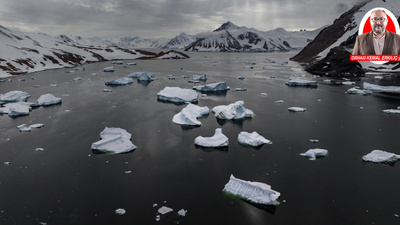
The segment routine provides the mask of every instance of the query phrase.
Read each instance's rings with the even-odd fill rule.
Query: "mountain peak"
[[[227,21],[227,22],[221,25],[218,29],[214,30],[214,32],[221,31],[221,30],[236,29],[240,27],[234,24],[230,21]]]

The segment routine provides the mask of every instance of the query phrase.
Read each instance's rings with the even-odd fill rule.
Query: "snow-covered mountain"
[[[196,35],[197,40],[193,42],[184,49],[187,51],[285,51],[302,48],[310,42],[322,28],[315,31],[296,31],[298,32],[287,31],[281,27],[270,31],[260,31],[252,28],[242,27],[236,25],[229,21],[228,21],[212,32],[201,33]]]
[[[313,62],[309,70],[314,73],[334,75],[347,73],[348,74],[354,73],[358,74],[361,70],[366,69],[385,71],[399,70],[399,63],[394,62],[383,65],[377,65],[368,61],[362,62],[350,62],[349,57],[353,49],[356,37],[357,37],[360,23],[365,14],[372,9],[378,7],[385,8],[394,14],[398,21],[399,20],[400,12],[400,5],[398,0],[365,0],[343,14],[330,25],[320,32],[311,43],[308,44],[299,54],[292,58],[292,60],[303,62]]]
[[[162,46],[162,48],[167,49],[183,49],[185,48],[189,45],[196,40],[196,39],[195,35],[189,35],[183,32],[182,33],[176,36],[169,41],[166,45]]]
[[[118,59],[127,59],[176,58],[186,58],[189,56],[175,51],[155,53],[139,50],[127,49],[116,46],[111,46],[100,44],[96,46],[93,45],[94,39],[90,40],[79,37],[72,39],[67,36],[54,37],[46,34],[38,33],[27,33],[13,30],[0,26],[0,77],[15,75],[55,68],[72,67],[88,63],[102,61]]]

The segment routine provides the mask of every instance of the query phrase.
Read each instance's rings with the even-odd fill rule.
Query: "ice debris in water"
[[[294,112],[305,112],[306,110],[306,108],[298,107],[289,107],[288,110]]]
[[[103,72],[114,72],[114,67],[112,66],[108,67],[105,67],[103,70]]]
[[[299,154],[302,156],[308,157],[310,160],[314,160],[319,157],[323,157],[327,155],[328,154],[328,150],[324,149],[321,149],[318,148],[314,149],[310,149],[304,153]]]
[[[387,109],[383,110],[384,113],[391,114],[400,114],[400,106],[396,109]]]
[[[124,215],[126,212],[126,210],[122,208],[119,208],[115,210],[115,213],[119,215]]]
[[[129,78],[135,78],[139,81],[137,82],[147,82],[152,81],[157,79],[155,78],[154,77],[154,73],[148,72],[135,72],[128,75]]]
[[[209,109],[207,106],[201,107],[190,103],[178,113],[173,116],[173,122],[177,124],[184,125],[200,126],[202,124],[201,123],[197,118],[204,116],[209,114]]]
[[[38,105],[47,106],[56,104],[60,104],[62,100],[61,99],[61,98],[56,97],[53,95],[49,93],[47,94],[41,95],[37,101],[38,101]]]
[[[136,147],[130,140],[131,138],[131,134],[126,131],[125,129],[119,128],[111,128],[107,127],[100,133],[101,139],[102,140],[92,143],[91,149],[96,150],[107,153],[125,153],[133,150],[137,148]]]
[[[202,74],[204,75],[193,75],[192,78],[193,80],[206,81],[207,79],[206,74]]]
[[[15,90],[16,91],[11,91],[0,95],[0,104],[1,102],[5,103],[12,102],[17,102],[24,101],[31,96],[26,92]]]
[[[217,128],[215,131],[214,136],[210,137],[204,137],[200,136],[196,137],[194,142],[195,142],[196,145],[204,147],[216,147],[214,148],[220,147],[224,147],[228,146],[229,142],[228,137],[225,136],[222,132],[222,128]]]
[[[32,128],[40,128],[44,126],[44,124],[40,123],[36,123],[38,124],[35,124],[28,126],[25,124],[23,124],[16,127],[22,132],[28,132],[32,130]]]
[[[277,200],[280,196],[280,193],[274,190],[272,190],[270,185],[264,183],[258,182],[252,182],[243,180],[236,178],[231,174],[229,182],[225,186],[223,190],[224,191],[256,204],[273,205],[277,205]]]
[[[162,206],[159,210],[158,208],[158,213],[163,214],[163,215],[172,211],[173,211],[173,209],[165,206]]]
[[[213,83],[204,85],[195,86],[192,88],[198,91],[207,92],[211,92],[226,91],[230,89],[227,85],[226,82],[222,81],[222,82]]]
[[[133,79],[131,78],[126,77],[123,77],[119,78],[115,80],[106,81],[105,84],[108,85],[126,85],[132,83],[133,83]]]
[[[251,133],[243,131],[239,133],[238,138],[238,142],[244,144],[252,146],[260,146],[264,144],[271,144],[273,143],[269,140],[260,135],[256,132],[255,131]]]
[[[400,86],[383,86],[372,84],[366,82],[365,81],[363,85],[365,90],[369,90],[373,92],[390,93],[399,94],[400,92]]]
[[[178,211],[178,215],[181,216],[186,216],[187,210],[181,209]]]
[[[368,90],[363,90],[356,87],[352,87],[354,88],[349,88],[351,89],[347,90],[348,95],[349,94],[363,95],[367,95],[372,94],[372,91]]]
[[[374,150],[361,158],[365,161],[366,161],[378,163],[393,163],[399,160],[400,159],[400,155],[396,155],[396,154],[380,150]]]
[[[317,87],[317,81],[313,81],[307,80],[298,75],[294,75],[289,78],[289,81],[285,82],[286,85],[291,86],[296,86],[313,87]]]
[[[19,102],[11,102],[13,103],[8,103],[4,105],[4,106],[0,108],[0,114],[8,114],[9,117],[15,117],[29,115],[29,114],[31,110],[31,103]]]
[[[221,119],[229,119],[227,120],[234,119],[239,119],[250,118],[254,117],[254,113],[252,110],[244,108],[244,102],[242,101],[238,101],[236,102],[228,105],[224,105],[216,106],[212,108],[212,112],[215,113],[216,118]]]
[[[195,103],[198,101],[198,95],[195,90],[188,89],[184,89],[177,87],[166,87],[157,94],[157,98],[160,100],[172,102],[177,103],[184,103],[188,102]]]

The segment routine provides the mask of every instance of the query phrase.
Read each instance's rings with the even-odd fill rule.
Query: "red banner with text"
[[[400,59],[400,55],[350,55],[350,61],[399,61]]]

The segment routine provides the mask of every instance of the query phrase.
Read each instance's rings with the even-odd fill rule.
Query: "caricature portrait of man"
[[[389,31],[386,29],[388,22],[388,18],[385,10],[378,9],[371,12],[370,19],[372,31],[357,36],[355,44],[352,55],[400,55],[400,35]]]

